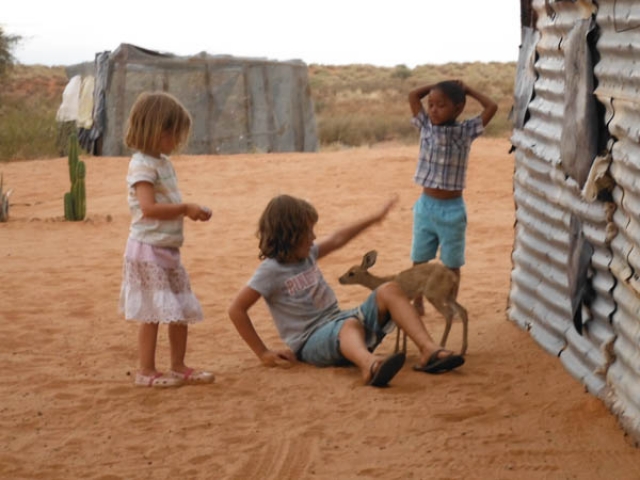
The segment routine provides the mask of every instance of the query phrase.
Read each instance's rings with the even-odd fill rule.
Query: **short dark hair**
[[[448,80],[437,83],[433,89],[439,90],[447,97],[452,101],[454,105],[465,104],[466,100],[466,95],[460,83],[452,80]]]
[[[301,240],[308,234],[318,220],[318,214],[315,208],[305,200],[288,195],[280,195],[271,199],[260,218],[256,235],[259,239],[260,259],[272,258],[282,263],[286,263],[295,260],[294,251],[301,244]]]

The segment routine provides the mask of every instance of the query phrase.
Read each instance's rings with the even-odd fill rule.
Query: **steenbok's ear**
[[[377,257],[377,253],[374,249],[365,254],[362,261],[361,267],[366,270],[375,264]]]

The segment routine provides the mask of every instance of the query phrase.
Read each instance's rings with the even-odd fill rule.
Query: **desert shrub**
[[[397,78],[401,80],[405,80],[411,76],[412,76],[412,71],[406,65],[400,64],[402,65],[397,65],[392,73],[392,77]]]
[[[11,101],[3,103],[0,107],[0,160],[28,159],[58,156],[56,144],[57,136],[57,123],[55,119],[57,107],[44,105],[37,105],[31,100],[25,98],[18,101]]]
[[[55,157],[59,156],[57,144],[58,126],[55,117],[67,79],[62,67],[52,67],[15,65],[5,80],[0,96],[0,161]]]
[[[21,36],[10,34],[4,31],[4,29],[0,24],[0,82],[3,81],[6,76],[10,71],[15,63],[15,59],[13,55],[13,49],[21,42],[22,38]]]
[[[329,145],[338,144],[348,146],[370,145],[381,142],[392,141],[402,141],[408,139],[417,140],[416,129],[410,124],[405,115],[370,115],[364,112],[349,115],[331,116],[323,116],[318,122],[318,133],[323,145]]]

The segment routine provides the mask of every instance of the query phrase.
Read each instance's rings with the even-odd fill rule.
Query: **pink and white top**
[[[136,151],[130,160],[127,178],[128,190],[128,203],[132,218],[130,229],[130,238],[146,244],[162,247],[171,247],[178,248],[182,246],[183,240],[183,216],[168,220],[162,220],[144,217],[135,193],[135,184],[139,182],[147,182],[153,185],[156,203],[165,203],[178,204],[183,202],[177,183],[177,177],[169,157],[162,155],[159,159]]]

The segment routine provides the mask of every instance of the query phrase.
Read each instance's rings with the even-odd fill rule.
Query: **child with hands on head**
[[[479,136],[497,111],[497,104],[487,96],[458,80],[450,80],[417,88],[409,93],[408,99],[413,117],[412,122],[420,131],[420,148],[417,168],[413,180],[422,187],[422,193],[414,205],[413,233],[411,257],[414,264],[424,263],[435,258],[439,247],[441,261],[456,274],[460,283],[460,269],[465,263],[465,238],[467,222],[466,207],[462,196],[466,181],[466,176],[471,143]],[[464,109],[467,95],[480,102],[483,109],[479,115],[461,122],[457,120]],[[423,301],[421,297],[414,299],[414,304],[420,315],[424,313]],[[427,97],[426,112],[422,101],[423,97]]]
[[[185,216],[195,221],[208,221],[213,213],[206,207],[191,203],[183,203],[174,168],[168,156],[187,141],[192,121],[189,113],[175,97],[165,93],[142,93],[131,108],[125,139],[126,145],[136,151],[130,160],[127,178],[129,207],[132,218],[124,256],[123,275],[120,297],[120,308],[127,320],[139,321],[138,340],[139,367],[134,380],[135,385],[157,387],[174,387],[186,383],[211,383],[215,377],[209,372],[196,370],[185,366],[188,325],[202,320],[203,316],[200,304],[191,289],[189,277],[181,262],[180,249],[183,243],[183,220]],[[156,369],[155,358],[158,329],[160,323],[168,325],[171,369],[166,375]]]
[[[378,387],[386,386],[402,367],[405,361],[405,354],[379,355],[373,352],[396,322],[420,348],[420,362],[414,369],[432,373],[438,373],[451,370],[463,364],[463,358],[439,347],[432,339],[415,310],[396,282],[388,282],[372,292],[363,304],[350,310],[341,310],[333,291],[324,278],[317,264],[319,259],[342,247],[366,229],[382,221],[396,202],[397,198],[390,199],[378,210],[316,242],[314,228],[319,218],[316,209],[307,201],[287,195],[278,195],[270,201],[260,218],[257,235],[259,239],[259,257],[262,261],[247,284],[240,289],[228,310],[229,316],[242,338],[261,361],[268,366],[287,365],[298,360],[320,367],[356,364],[365,384]],[[289,348],[280,350],[272,350],[266,346],[255,330],[248,311],[261,297],[265,300],[280,337]]]

